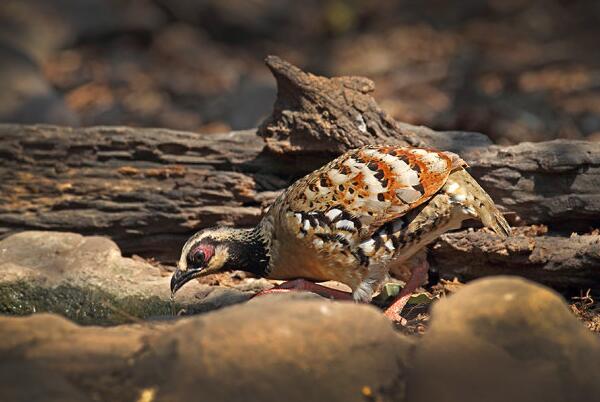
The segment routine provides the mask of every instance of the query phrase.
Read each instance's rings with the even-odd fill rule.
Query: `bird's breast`
[[[289,279],[302,278],[315,281],[325,281],[332,280],[342,282],[353,288],[359,284],[365,273],[365,269],[359,266],[356,259],[350,252],[338,250],[334,244],[318,241],[310,235],[300,238],[289,230],[281,230],[272,241],[271,262],[270,271],[268,275],[269,279]]]

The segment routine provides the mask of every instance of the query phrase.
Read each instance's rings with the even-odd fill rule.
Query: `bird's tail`
[[[466,195],[462,201],[472,214],[479,218],[484,225],[492,230],[500,236],[505,237],[509,236],[511,232],[510,226],[496,206],[491,198],[485,191],[468,172],[461,168],[453,172],[449,179],[458,183],[463,190],[464,188]]]

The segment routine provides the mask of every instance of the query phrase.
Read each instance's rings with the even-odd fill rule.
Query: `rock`
[[[0,241],[0,312],[19,315],[40,312],[55,312],[78,322],[88,324],[114,324],[149,318],[172,317],[172,308],[170,298],[170,276],[158,267],[138,259],[123,258],[117,244],[106,238],[93,236],[85,237],[78,234],[30,231],[17,234]],[[178,292],[174,309],[189,314],[200,313],[247,300],[250,293],[228,288],[214,287],[192,283]]]
[[[54,315],[36,315],[25,318],[0,317],[0,337],[7,340],[0,344],[1,363],[5,369],[29,363],[57,378],[54,384],[42,383],[41,388],[72,396],[81,393],[96,400],[131,401],[150,395],[154,401],[186,401],[199,399],[213,401],[237,401],[242,395],[245,401],[299,401],[316,400],[339,401],[404,401],[407,360],[413,341],[396,333],[388,321],[374,308],[351,303],[316,300],[300,300],[279,295],[265,297],[250,304],[243,304],[201,316],[179,320],[175,324],[127,325],[114,328],[80,327]],[[27,395],[31,384],[27,375],[0,389],[0,399],[6,400],[5,395]],[[35,396],[29,401],[46,400],[41,392],[37,400]],[[13,356],[9,362],[4,358],[8,355]]]
[[[68,402],[93,401],[94,399],[85,395],[85,393],[77,389],[65,378],[59,374],[42,368],[26,360],[4,358],[0,364],[0,396],[2,400],[14,402],[42,401],[55,402]],[[28,386],[24,383],[34,384],[34,386]]]
[[[143,338],[150,331],[162,331],[167,325],[143,326],[122,326],[115,329],[107,329],[99,327],[80,327],[59,316],[48,314],[36,314],[29,317],[0,317],[0,331],[3,341],[0,346],[0,372],[8,374],[1,377],[0,400],[9,401],[79,401],[98,400],[100,394],[108,400],[133,400],[136,389],[128,389],[122,375],[131,365],[131,361],[144,346]],[[117,376],[121,384],[117,387],[113,376]]]
[[[201,393],[208,401],[237,401],[242,394],[249,401],[277,401],[284,397],[289,401],[323,400],[332,401],[364,401],[363,388],[367,387],[382,400],[403,400],[406,362],[411,342],[394,332],[391,326],[375,308],[351,303],[290,299],[284,295],[264,297],[253,302],[204,316],[203,320],[191,320],[178,323],[174,330],[152,338],[150,347],[133,370],[137,379],[145,378],[146,384],[158,384],[163,400],[191,400]]]
[[[414,368],[410,376],[407,400],[414,401],[566,401],[586,399],[593,395],[600,395],[600,384],[597,380],[597,374],[600,370],[600,340],[589,332],[572,316],[562,298],[548,288],[508,276],[474,281],[454,295],[437,303],[433,308],[431,326],[416,349],[414,357]]]

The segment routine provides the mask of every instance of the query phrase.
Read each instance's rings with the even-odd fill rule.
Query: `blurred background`
[[[113,125],[160,127],[208,133],[255,127],[270,111],[275,95],[275,83],[262,61],[267,54],[276,54],[304,69],[322,75],[364,75],[376,81],[375,98],[397,120],[441,130],[468,130],[484,132],[501,144],[562,138],[600,139],[600,2],[591,0],[500,0],[428,1],[335,0],[1,0],[0,7],[0,122],[47,123],[76,126]]]

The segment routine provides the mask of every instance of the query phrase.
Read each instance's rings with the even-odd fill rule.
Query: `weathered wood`
[[[562,229],[568,231],[587,230],[591,227],[600,228],[600,142],[594,142],[567,140],[555,140],[541,143],[523,143],[509,147],[494,146],[472,150],[466,156],[473,174],[490,194],[494,200],[516,214],[520,221],[528,224],[543,223],[551,225],[551,229]]]
[[[281,154],[325,154],[326,158],[342,153],[350,149],[369,144],[391,144],[433,147],[458,152],[489,145],[491,141],[484,135],[477,133],[455,132],[437,132],[425,127],[419,127],[397,122],[381,109],[370,94],[376,89],[372,81],[363,77],[341,77],[327,78],[308,73],[275,56],[268,56],[265,61],[277,81],[278,94],[272,113],[259,127],[258,134],[265,139],[269,150]]]
[[[18,231],[30,229],[73,231],[84,234],[101,234],[113,238],[127,254],[134,253],[172,260],[181,244],[197,228],[217,224],[250,225],[256,222],[261,212],[261,199],[270,199],[259,193],[284,187],[285,181],[260,172],[269,166],[261,162],[260,152],[264,143],[251,131],[208,136],[165,130],[97,127],[86,129],[75,129],[46,126],[27,126],[1,125],[0,130],[0,234],[4,235]]]
[[[465,231],[443,235],[430,252],[431,262],[439,271],[442,276],[451,278],[456,276],[463,280],[469,280],[484,276],[495,275],[516,275],[534,280],[561,290],[580,288],[600,289],[600,235],[575,235],[570,237],[540,236],[517,229],[515,234],[507,239],[502,239],[491,233],[484,231]]]
[[[263,141],[251,131],[208,136],[165,130],[106,127],[75,129],[46,126],[0,125],[0,233],[4,235],[27,229],[56,230],[111,236],[128,255],[134,253],[172,261],[181,245],[193,230],[216,224],[249,226],[257,222],[263,209],[292,178],[282,171],[295,171],[297,176],[308,168],[292,156],[285,170],[280,166],[282,159],[262,152]],[[594,143],[562,141],[549,143],[523,144],[507,148],[493,147],[483,150],[470,160],[473,172],[495,199],[521,215],[524,222],[535,222],[594,226],[600,214],[598,190],[600,177]],[[581,208],[572,208],[573,202],[580,203]]]

